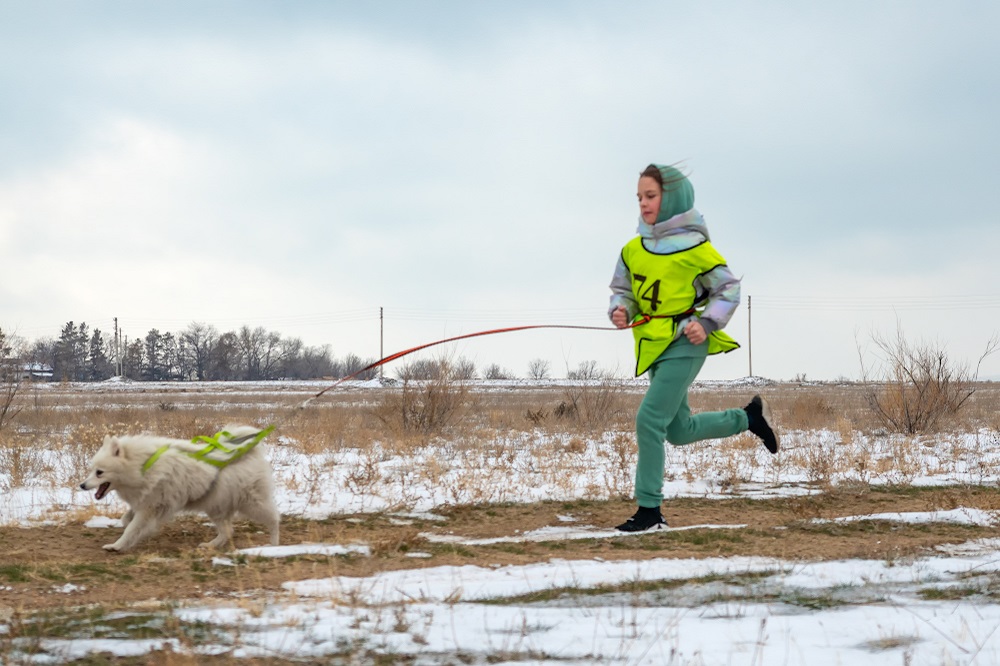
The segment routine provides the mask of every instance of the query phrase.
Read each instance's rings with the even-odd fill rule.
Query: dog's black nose
[[[80,488],[83,490],[87,490],[87,488],[85,486],[85,482],[80,484]]]

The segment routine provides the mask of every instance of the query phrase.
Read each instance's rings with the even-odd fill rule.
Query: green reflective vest
[[[641,236],[637,236],[622,249],[622,258],[631,275],[633,296],[639,309],[632,322],[650,318],[648,322],[632,329],[635,341],[636,376],[644,374],[674,340],[678,321],[697,313],[696,304],[697,293],[695,282],[697,278],[726,263],[724,259],[707,240],[689,249],[666,254],[655,254],[644,248]],[[722,331],[714,331],[708,337],[708,355],[731,351],[739,347],[738,343]]]
[[[272,425],[263,430],[236,438],[230,433],[226,431],[217,432],[214,436],[197,436],[190,441],[195,444],[202,443],[207,445],[198,451],[181,451],[187,456],[221,469],[240,458],[251,450],[276,428]],[[142,467],[142,474],[146,473],[160,457],[172,448],[170,444],[165,444],[157,449],[145,462]]]

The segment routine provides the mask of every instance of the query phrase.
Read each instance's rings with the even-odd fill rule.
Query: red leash
[[[448,338],[428,343],[398,352],[378,360],[351,374],[340,379],[333,384],[306,400],[300,405],[299,409],[306,407],[309,403],[342,383],[389,362],[418,351],[441,344],[476,337],[495,334],[535,329],[564,329],[587,330],[627,330],[648,323],[653,317],[644,314],[643,317],[623,328],[570,325],[529,325],[487,330]]]

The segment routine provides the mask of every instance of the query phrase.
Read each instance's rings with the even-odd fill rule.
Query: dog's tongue
[[[105,482],[100,485],[97,490],[94,497],[98,500],[102,499],[107,492],[109,488],[110,484],[109,482]]]

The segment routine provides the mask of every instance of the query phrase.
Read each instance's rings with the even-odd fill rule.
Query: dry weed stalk
[[[364,497],[374,496],[378,494],[375,489],[383,480],[381,465],[387,459],[381,446],[377,443],[371,443],[370,445],[358,451],[356,464],[349,467],[343,477],[345,487],[357,496]]]
[[[901,437],[892,437],[887,440],[887,450],[885,455],[879,459],[875,466],[876,476],[891,485],[909,485],[915,476],[921,472],[919,460],[914,454],[915,447],[912,439]]]
[[[760,466],[758,455],[761,448],[759,442],[754,436],[744,433],[720,444],[719,457],[723,480],[727,485],[734,486],[751,481],[755,472]]]
[[[856,474],[859,481],[868,484],[874,471],[874,457],[870,448],[864,441],[852,447],[854,452],[852,457],[852,471]]]
[[[832,478],[837,469],[837,454],[835,445],[831,443],[820,443],[806,448],[803,453],[805,460],[804,466],[807,479],[812,483],[826,487],[833,485]]]
[[[637,456],[637,445],[633,434],[615,433],[599,451],[599,455],[608,460],[608,465],[603,471],[604,488],[610,496],[622,498],[629,498],[632,494],[634,483],[634,473]]]

